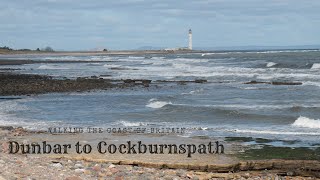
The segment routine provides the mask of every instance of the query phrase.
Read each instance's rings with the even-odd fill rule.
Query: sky
[[[164,48],[183,47],[188,46],[188,31],[190,27],[193,32],[193,47],[222,47],[245,46],[284,46],[320,44],[320,0],[314,0],[107,0],[0,0],[0,46],[8,46],[16,49],[27,48],[34,49],[49,46],[57,50],[91,50],[97,48],[105,48],[113,50],[134,49],[143,46],[166,47]]]

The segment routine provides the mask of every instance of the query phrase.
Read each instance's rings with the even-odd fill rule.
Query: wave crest
[[[306,117],[300,116],[292,125],[297,127],[312,128],[318,128],[316,129],[320,128],[320,120],[318,119],[319,120],[311,119]]]
[[[156,109],[161,108],[169,104],[173,104],[169,101],[170,102],[162,101],[155,101],[153,98],[153,102],[151,99],[149,102],[150,103],[145,106],[147,107]]]
[[[314,63],[311,68],[312,69],[320,69],[320,63]]]
[[[270,63],[267,63],[266,67],[272,67],[278,64],[273,62],[272,62],[268,62]]]

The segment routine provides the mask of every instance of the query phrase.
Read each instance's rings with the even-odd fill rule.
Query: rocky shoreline
[[[94,90],[104,90],[112,88],[123,88],[137,86],[148,87],[151,81],[147,80],[113,80],[105,79],[94,77],[88,78],[66,79],[55,79],[49,76],[38,75],[24,74],[4,73],[0,74],[0,96],[21,95],[42,94],[47,93],[76,92],[80,92]]]
[[[16,128],[9,126],[1,126],[0,131],[0,180],[5,179],[64,179],[68,180],[101,179],[115,179],[119,180],[126,179],[162,179],[160,180],[183,179],[240,179],[315,179],[320,178],[320,168],[319,161],[305,160],[283,160],[279,159],[259,160],[244,160],[234,161],[222,164],[218,163],[209,164],[203,163],[199,164],[195,159],[186,163],[171,163],[151,162],[147,159],[135,158],[135,160],[122,158],[118,155],[114,158],[107,157],[101,158],[87,157],[80,155],[73,156],[59,155],[49,155],[9,154],[6,150],[8,147],[7,141],[18,139],[28,141],[34,136],[35,140],[37,135],[41,137],[48,134],[47,132],[35,131],[29,131],[22,128]],[[73,136],[66,135],[60,138],[66,141]]]
[[[160,80],[154,81],[146,79],[119,79],[121,80],[107,79],[103,78],[104,76],[79,77],[75,79],[59,78],[54,78],[50,76],[41,75],[25,74],[20,74],[8,72],[2,72],[0,75],[0,96],[25,95],[51,93],[74,92],[80,92],[94,90],[105,90],[113,88],[125,88],[138,86],[143,87],[148,87],[152,84],[167,83],[175,83],[178,85],[185,85],[188,83],[208,83],[208,81],[204,79],[198,79],[186,81],[184,80],[175,81],[169,80]],[[282,85],[303,85],[299,82],[262,82],[252,81],[243,84],[259,84]]]

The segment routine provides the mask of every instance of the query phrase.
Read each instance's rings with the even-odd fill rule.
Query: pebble
[[[97,171],[101,171],[101,166],[98,164],[97,164],[93,166],[92,169],[92,170]]]
[[[5,161],[1,160],[0,159],[0,164],[5,164]]]
[[[67,161],[68,164],[72,164],[73,162],[70,160]]]
[[[116,166],[112,164],[110,164],[108,168],[109,168],[112,169],[110,168],[115,168]]]
[[[74,167],[78,169],[81,168],[85,167],[81,164],[75,164]]]
[[[80,174],[84,173],[86,171],[83,169],[75,169],[75,171],[74,169],[75,173]]]
[[[72,177],[68,177],[64,180],[83,180],[79,177],[75,176],[70,176]]]
[[[53,167],[61,169],[63,168],[63,165],[60,163],[56,163],[52,164],[52,168]]]

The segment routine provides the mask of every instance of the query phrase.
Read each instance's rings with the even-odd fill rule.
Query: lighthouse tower
[[[192,50],[192,31],[193,30],[189,29],[189,42],[188,49],[191,50]]]

